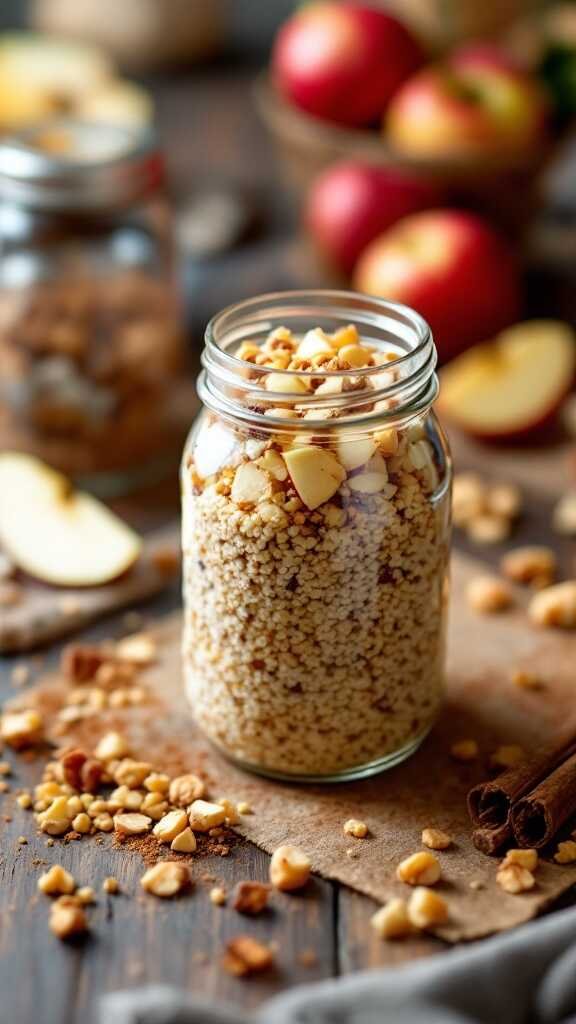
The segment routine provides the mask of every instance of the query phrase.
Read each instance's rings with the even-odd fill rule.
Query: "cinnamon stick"
[[[519,847],[539,848],[551,841],[562,826],[576,811],[576,753],[573,753],[534,789],[517,802],[510,810],[510,824],[516,841]]]
[[[491,856],[497,853],[512,837],[512,830],[508,823],[499,826],[475,829],[472,834],[472,839],[476,848],[485,854]]]
[[[576,752],[576,739],[572,733],[570,739],[564,738],[556,743],[541,747],[533,756],[506,770],[495,779],[486,781],[474,787],[468,795],[468,807],[472,823],[481,829],[497,829],[505,825],[509,820],[512,805],[532,791]]]

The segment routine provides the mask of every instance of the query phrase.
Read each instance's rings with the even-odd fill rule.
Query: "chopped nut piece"
[[[502,572],[508,579],[521,584],[530,584],[537,583],[540,587],[545,580],[549,585],[555,577],[557,562],[554,552],[549,548],[541,546],[524,546],[513,550],[504,555],[500,563]]]
[[[477,741],[472,739],[465,739],[455,742],[450,749],[450,754],[456,761],[467,762],[477,759],[479,753],[479,749]]]
[[[27,845],[28,843],[28,839],[24,836],[20,835],[17,840],[18,844],[23,845]]]
[[[356,838],[365,838],[368,834],[368,826],[362,821],[355,819],[349,819],[344,823],[343,828],[344,833],[352,836]]]
[[[270,886],[259,882],[247,881],[237,883],[234,893],[234,899],[233,908],[239,912],[252,915],[256,915],[263,911],[267,905],[270,890]]]
[[[120,888],[118,880],[114,877],[110,876],[104,879],[102,886],[103,890],[108,894],[117,894]]]
[[[174,838],[171,843],[171,850],[175,852],[186,853],[191,853],[195,852],[197,845],[196,838],[190,827],[187,827]]]
[[[96,757],[105,762],[124,757],[128,754],[129,750],[128,745],[124,737],[117,732],[108,732],[102,737],[97,746],[95,752]]]
[[[120,761],[113,774],[114,781],[119,785],[125,785],[130,789],[134,789],[142,785],[146,777],[150,774],[151,766],[148,762],[142,762],[134,760],[130,758],[125,758]]]
[[[213,887],[210,891],[209,897],[212,904],[219,906],[225,905],[227,896],[224,888],[216,886],[218,887]]]
[[[505,862],[499,869],[496,876],[497,883],[502,889],[510,894],[516,895],[528,891],[533,888],[535,884],[535,880],[533,875],[530,871],[518,864]]]
[[[22,809],[30,809],[32,805],[32,799],[29,793],[22,793],[16,797],[16,801]]]
[[[373,915],[370,920],[371,925],[380,937],[384,939],[401,939],[409,935],[414,930],[408,916],[406,900],[397,897],[390,900]]]
[[[554,855],[555,862],[559,864],[568,864],[576,861],[576,843],[572,840],[567,840],[558,844],[558,848]]]
[[[517,668],[512,671],[511,678],[512,683],[520,689],[533,690],[543,689],[542,680],[539,675],[531,671]]]
[[[427,847],[434,850],[444,850],[450,847],[452,843],[451,837],[445,832],[439,829],[433,828],[425,828],[422,833],[421,842]]]
[[[88,928],[86,915],[81,906],[77,903],[62,903],[58,900],[53,906],[51,910],[49,922],[49,928],[55,936],[62,940],[86,932]]]
[[[537,869],[538,863],[538,852],[534,849],[512,849],[507,852],[501,866],[502,868],[511,864],[517,865],[533,873]]]
[[[491,756],[490,761],[493,766],[501,769],[505,769],[511,767],[524,759],[526,755],[522,747],[516,744],[510,744],[506,745],[501,745]]]
[[[510,534],[510,521],[506,518],[494,515],[484,514],[469,521],[467,525],[467,532],[470,539],[478,543],[485,544],[494,544],[499,543],[507,539]]]
[[[134,835],[140,834],[148,832],[152,824],[152,819],[146,815],[139,813],[116,814],[113,820],[115,830],[121,834]]]
[[[218,804],[224,809],[226,816],[225,821],[227,826],[233,826],[239,823],[239,817],[236,805],[231,801],[225,798],[223,798],[218,800]]]
[[[249,803],[245,801],[240,801],[237,806],[237,809],[240,814],[243,815],[252,813],[252,809]]]
[[[42,874],[38,880],[38,888],[42,893],[50,895],[65,894],[72,894],[76,888],[76,884],[72,875],[60,865],[53,865],[46,873]]]
[[[92,821],[88,814],[81,812],[74,817],[72,821],[72,829],[81,834],[86,834],[90,832],[92,827]]]
[[[3,761],[0,764],[0,776],[5,776],[10,775],[12,771],[11,766],[9,762]]]
[[[474,879],[469,882],[469,886],[471,890],[476,891],[480,891],[486,887],[482,881]]]
[[[32,710],[26,710],[19,712],[8,712],[0,717],[0,738],[15,749],[20,749],[37,744],[42,738],[43,721],[39,712]]]
[[[88,886],[83,886],[78,889],[75,895],[82,905],[86,905],[91,904],[95,902],[95,892],[93,888]]]
[[[483,614],[491,614],[508,609],[514,600],[509,586],[503,581],[494,576],[485,575],[473,578],[467,585],[466,594],[468,603],[473,610]]]
[[[63,675],[72,682],[83,683],[93,680],[99,667],[103,664],[105,659],[102,651],[98,646],[77,643],[68,645],[63,649],[60,665]]]
[[[193,803],[193,801],[202,798],[205,793],[205,784],[200,778],[192,774],[186,774],[174,778],[170,784],[169,791],[169,799],[171,803],[177,806],[186,807]]]
[[[148,892],[160,898],[170,898],[182,891],[190,882],[190,876],[187,868],[182,863],[169,861],[161,861],[147,870],[140,880],[141,886]]]
[[[454,475],[452,501],[454,524],[460,527],[466,526],[471,520],[475,519],[485,511],[485,497],[486,489],[480,477],[474,473],[458,473]]]
[[[292,845],[284,845],[277,848],[273,853],[270,864],[270,879],[274,887],[282,891],[292,891],[303,887],[308,881],[311,870],[311,863],[307,855],[300,849]]]
[[[293,483],[298,495],[307,508],[312,511],[330,499],[338,489],[346,477],[345,471],[332,452],[313,446],[304,446],[291,449],[283,455]]]
[[[155,792],[164,794],[168,792],[170,785],[170,778],[167,774],[153,772],[145,778],[143,782],[144,788],[150,792]]]
[[[486,496],[486,502],[489,513],[509,519],[514,519],[519,516],[522,509],[522,494],[519,488],[513,484],[501,483],[503,484],[495,484],[489,487]]]
[[[125,637],[116,644],[115,651],[116,657],[137,666],[147,666],[154,662],[157,652],[157,648],[156,643],[151,635],[146,633],[138,633],[131,636]]]
[[[559,500],[554,509],[553,516],[553,527],[556,532],[563,535],[572,536],[576,535],[576,492],[571,492],[566,494]]]
[[[180,833],[188,827],[188,816],[185,810],[181,809],[177,809],[168,813],[160,819],[153,829],[153,833],[161,843],[171,843],[176,837]]]
[[[422,930],[432,929],[445,923],[449,915],[447,901],[437,893],[423,887],[418,887],[410,897],[407,910],[409,919],[413,926]]]
[[[396,875],[399,880],[413,886],[434,884],[441,878],[441,868],[437,859],[433,854],[426,851],[419,851],[401,861],[396,870]]]
[[[190,826],[194,831],[207,832],[211,829],[224,823],[226,816],[226,812],[224,808],[218,804],[210,803],[201,799],[194,800],[189,809],[190,821]]]
[[[223,962],[224,968],[230,973],[239,977],[261,972],[271,967],[274,961],[272,950],[249,936],[240,935],[227,942],[227,952]]]
[[[576,581],[570,580],[544,589],[532,597],[528,609],[528,615],[534,624],[545,627],[557,627],[571,629],[576,628]]]

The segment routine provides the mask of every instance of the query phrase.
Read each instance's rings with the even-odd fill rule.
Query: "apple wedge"
[[[494,341],[476,346],[450,363],[441,373],[441,386],[438,406],[440,413],[469,434],[480,439],[504,441],[521,439],[543,428],[552,421],[573,384],[576,367],[576,341],[572,329],[565,323],[549,320],[534,320],[520,323],[500,333]]]
[[[19,569],[44,582],[67,587],[88,587],[106,583],[120,576],[135,563],[141,551],[141,538],[99,501],[86,493],[74,491],[69,481],[36,458],[22,453],[8,452],[0,455],[0,543]]]
[[[292,449],[284,453],[283,457],[294,486],[301,500],[309,510],[314,510],[333,496],[346,477],[346,473],[332,452],[311,445]]]

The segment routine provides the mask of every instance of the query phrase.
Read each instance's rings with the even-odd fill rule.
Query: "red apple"
[[[573,331],[567,324],[555,321],[535,320],[520,323],[502,332],[494,341],[477,346],[460,356],[442,371],[440,398],[438,404],[441,414],[478,439],[505,441],[519,440],[544,429],[555,417],[572,386],[576,367],[576,341]]]
[[[304,215],[305,224],[325,258],[336,268],[346,273],[350,273],[360,254],[372,240],[401,218],[411,213],[439,205],[442,199],[441,188],[416,175],[357,161],[338,162],[320,175],[309,192]]]
[[[345,125],[356,126],[367,124],[381,117],[394,92],[424,62],[420,46],[401,23],[380,9],[351,3],[338,3],[322,0],[307,4],[286,22],[277,35],[272,56],[272,73],[275,84],[281,94],[297,107],[317,117]]]
[[[410,79],[398,92],[389,107],[385,125],[390,142],[397,151],[410,158],[444,160],[480,158],[502,160],[534,154],[545,138],[548,104],[544,93],[536,80],[516,67],[508,57],[493,46],[475,45],[454,52],[444,64],[425,68]]]
[[[445,362],[477,342],[493,336],[496,332],[517,319],[520,306],[520,281],[515,259],[507,243],[496,231],[477,215],[459,210],[434,210],[414,214],[405,218],[371,243],[360,258],[354,273],[354,285],[358,290],[401,302],[416,309],[429,323],[433,332],[441,361]]]

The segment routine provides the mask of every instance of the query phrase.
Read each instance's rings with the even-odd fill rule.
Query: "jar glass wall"
[[[185,623],[184,669],[187,694],[196,720],[213,742],[237,763],[266,775],[311,781],[359,778],[399,763],[419,746],[434,721],[442,700],[448,565],[450,466],[446,440],[430,407],[437,393],[434,346],[425,322],[407,308],[344,292],[303,292],[264,296],[225,311],[209,325],[199,390],[205,406],[189,437],[182,466]]]
[[[178,444],[178,431],[171,414],[170,392],[183,363],[183,332],[176,283],[169,208],[164,194],[162,164],[154,140],[117,128],[64,121],[31,130],[0,145],[0,371],[0,448],[29,451],[69,474],[111,494],[155,474]]]

